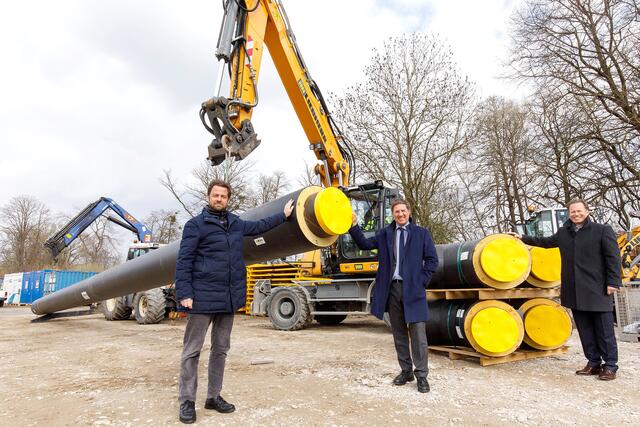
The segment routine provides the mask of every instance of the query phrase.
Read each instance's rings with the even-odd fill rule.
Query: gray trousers
[[[211,333],[211,348],[209,357],[207,398],[217,397],[220,393],[222,387],[226,357],[230,347],[230,338],[235,314],[216,313],[214,314],[189,314],[183,342],[183,349],[181,357],[179,384],[179,403],[189,400],[195,402],[196,398],[199,360],[201,351],[209,325],[212,324]]]
[[[416,377],[427,377],[428,373],[428,345],[426,331],[426,322],[420,322],[407,324],[405,320],[404,309],[402,299],[402,281],[393,281],[391,285],[388,308],[392,332],[398,361],[402,371],[409,372],[413,371]]]

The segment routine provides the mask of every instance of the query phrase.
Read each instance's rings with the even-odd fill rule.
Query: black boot
[[[179,419],[182,423],[189,424],[194,423],[196,420],[195,402],[187,400],[180,404]]]
[[[398,385],[398,386],[406,384],[406,383],[414,380],[414,376],[413,372],[409,371],[402,371],[399,375],[394,378],[393,383],[394,385]]]
[[[221,413],[230,413],[235,411],[235,406],[225,401],[221,396],[218,396],[214,398],[207,398],[205,404],[205,409],[212,409],[217,411]]]
[[[417,380],[417,388],[420,393],[426,393],[430,391],[430,387],[426,377],[418,377]]]

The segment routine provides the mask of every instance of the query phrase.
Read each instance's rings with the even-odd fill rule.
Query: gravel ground
[[[369,316],[349,318],[343,324],[333,327],[314,325],[303,331],[285,332],[273,330],[267,319],[238,315],[235,320],[231,350],[228,357],[223,396],[238,407],[234,414],[221,414],[203,409],[209,346],[205,345],[201,362],[197,425],[291,425],[354,426],[389,425],[640,425],[640,344],[619,342],[621,371],[615,381],[603,382],[591,377],[576,377],[573,370],[583,367],[584,361],[575,330],[567,353],[557,356],[485,367],[472,360],[450,360],[443,355],[430,354],[430,394],[418,394],[414,382],[401,387],[391,386],[391,380],[398,371],[391,336],[384,324]],[[54,319],[44,323],[29,323],[34,318],[28,307],[2,307],[0,311],[0,337],[2,341],[2,370],[0,374],[0,425],[13,426],[109,425],[113,426],[178,425],[177,383],[178,363],[186,319],[166,320],[162,324],[141,326],[132,321],[108,322],[99,315]]]

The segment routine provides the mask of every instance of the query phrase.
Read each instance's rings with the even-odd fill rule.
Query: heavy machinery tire
[[[106,300],[101,302],[100,306],[104,315],[107,320],[124,320],[129,319],[132,311],[131,307],[127,306],[126,302],[125,297],[119,297]]]
[[[164,293],[161,288],[155,288],[144,292],[140,292],[135,295],[133,302],[135,319],[140,324],[154,324],[158,323],[164,319],[166,311],[166,302]]]
[[[346,319],[347,315],[315,315],[314,318],[319,324],[324,325],[337,325],[341,323],[342,321]]]
[[[272,292],[268,307],[268,315],[272,324],[275,329],[291,331],[305,328],[311,323],[312,318],[305,292],[299,287],[287,287],[276,287]]]

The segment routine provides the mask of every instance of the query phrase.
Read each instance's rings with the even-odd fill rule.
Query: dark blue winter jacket
[[[246,268],[243,256],[243,237],[261,234],[282,223],[287,219],[284,213],[279,213],[258,221],[245,221],[233,213],[227,213],[228,225],[226,229],[218,218],[204,209],[201,214],[185,223],[176,266],[176,297],[178,301],[189,298],[193,299],[193,306],[189,312],[202,314],[215,313],[232,313],[244,306],[246,299]]]

